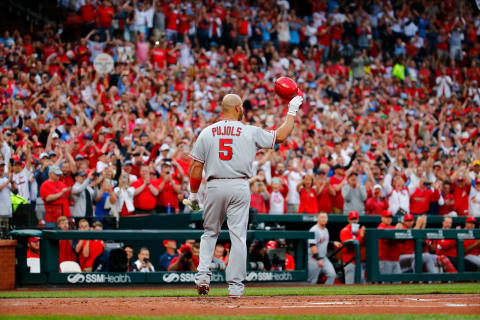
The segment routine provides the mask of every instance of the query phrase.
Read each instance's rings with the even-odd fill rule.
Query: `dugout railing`
[[[416,229],[404,230],[400,229],[380,230],[367,228],[365,234],[366,258],[366,278],[367,282],[411,282],[440,281],[480,281],[480,272],[465,272],[464,263],[464,240],[469,239],[480,239],[480,229]],[[390,274],[381,274],[379,267],[379,239],[387,239],[399,241],[415,241],[415,247],[414,252],[415,256],[415,267],[412,273]],[[423,262],[422,258],[423,248],[423,242],[426,240],[439,240],[441,239],[455,239],[457,252],[457,273],[429,273],[423,272]]]
[[[137,241],[142,242],[146,241],[155,242],[158,246],[162,246],[162,240],[169,239],[183,241],[190,239],[199,240],[203,232],[199,230],[113,230],[91,231],[29,230],[14,230],[10,234],[20,242],[17,248],[17,281],[18,285],[43,284],[126,284],[130,283],[145,284],[192,283],[194,272],[174,272],[160,271],[147,273],[141,272],[115,272],[59,273],[59,240],[108,240],[127,243]],[[294,244],[295,256],[295,271],[267,271],[247,270],[246,282],[291,281],[307,281],[308,265],[306,253],[308,240],[314,237],[313,232],[297,231],[260,231],[256,230],[247,232],[247,246],[254,239],[266,240],[275,239],[284,239]],[[40,273],[31,273],[26,264],[27,241],[30,236],[40,236]],[[213,271],[212,282],[225,282],[225,276],[224,271]],[[228,231],[220,231],[219,240],[225,240],[229,239]]]
[[[201,229],[203,221],[202,213],[188,213],[186,214],[148,214],[134,215],[126,217],[121,217],[119,221],[119,229],[182,229]],[[285,227],[285,230],[308,230],[317,220],[317,214],[306,214],[291,213],[279,215],[256,214],[256,223],[274,230],[277,225]],[[336,235],[348,222],[348,215],[342,214],[328,214],[328,226],[331,235]],[[359,223],[368,227],[376,227],[381,221],[381,215],[361,215]],[[428,215],[428,227],[441,227],[443,216]],[[453,226],[465,224],[466,217],[453,217]],[[392,225],[398,221],[398,217],[393,217]],[[339,230],[330,230],[331,228]]]

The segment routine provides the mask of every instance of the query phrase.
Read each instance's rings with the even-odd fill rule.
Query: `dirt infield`
[[[480,295],[472,294],[450,295],[397,295],[393,296],[383,295],[324,296],[244,297],[237,299],[219,297],[143,298],[76,298],[24,299],[0,299],[0,314],[19,315],[26,315],[30,314],[45,315],[57,314],[62,315],[122,315],[141,316],[176,315],[240,315],[263,314],[379,314],[405,313],[414,314],[418,313],[431,314],[480,314]]]

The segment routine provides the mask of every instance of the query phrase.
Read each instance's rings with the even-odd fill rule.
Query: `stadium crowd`
[[[219,101],[226,93],[235,92],[244,98],[245,122],[273,130],[278,126],[288,106],[273,93],[273,82],[280,76],[291,76],[300,86],[305,98],[293,137],[273,150],[258,152],[251,181],[251,207],[264,214],[307,213],[382,214],[386,209],[394,214],[468,216],[480,217],[480,80],[479,53],[480,16],[470,2],[411,0],[393,1],[307,1],[295,3],[284,0],[247,1],[109,1],[57,1],[67,18],[56,26],[48,25],[28,33],[6,30],[0,40],[0,126],[1,160],[0,197],[2,203],[11,203],[10,191],[23,197],[45,227],[55,227],[60,216],[101,221],[141,213],[173,213],[188,212],[181,201],[188,196],[189,150],[202,128],[221,119]],[[92,64],[101,52],[111,55],[116,64],[109,74],[97,73]],[[2,216],[11,216],[10,206],[2,206]]]

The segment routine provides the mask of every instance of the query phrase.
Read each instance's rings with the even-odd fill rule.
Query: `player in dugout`
[[[340,238],[341,242],[344,246],[347,241],[354,240],[358,241],[360,245],[364,248],[365,226],[360,227],[359,223],[359,213],[355,211],[351,211],[348,215],[348,225],[343,228],[340,233]],[[353,284],[355,279],[355,269],[356,265],[355,258],[355,250],[353,246],[346,246],[342,251],[342,261],[344,264],[344,268],[345,284]],[[364,271],[365,271],[362,264],[361,278],[361,282],[365,284]]]

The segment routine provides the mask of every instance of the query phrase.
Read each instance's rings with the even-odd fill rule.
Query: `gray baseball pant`
[[[401,270],[400,265],[398,261],[392,261],[380,260],[379,263],[379,269],[381,274],[397,274],[401,273]]]
[[[464,259],[470,262],[475,265],[476,265],[478,271],[480,268],[480,255],[473,255],[469,254],[464,257]]]
[[[330,262],[328,258],[322,258],[323,267],[319,267],[317,262],[315,259],[309,258],[308,269],[308,282],[312,284],[316,284],[318,280],[319,274],[324,274],[327,278],[324,284],[330,285],[334,283],[336,277],[336,273],[332,263]]]
[[[243,281],[246,276],[246,263],[247,251],[246,244],[248,217],[250,202],[250,190],[248,180],[244,179],[215,179],[207,182],[203,219],[204,232],[201,238],[200,247],[200,259],[197,273],[195,276],[195,283],[198,285],[204,282],[210,283],[211,274],[210,267],[213,257],[214,250],[221,227],[226,216],[228,225],[231,242],[231,248],[228,265],[226,269],[226,280],[229,286],[229,294],[238,295],[243,295],[244,287]]]
[[[356,264],[354,263],[350,263],[345,266],[344,267],[345,284],[354,284],[355,282],[355,268]],[[364,273],[365,271],[363,263],[361,266],[361,283],[365,283]]]
[[[422,253],[422,261],[426,268],[428,273],[437,273],[436,264],[437,255],[431,254],[427,252],[423,252],[425,253]],[[411,269],[412,267],[413,272],[415,272],[415,255],[413,254],[401,254],[399,260],[401,265],[407,264],[411,264]]]

